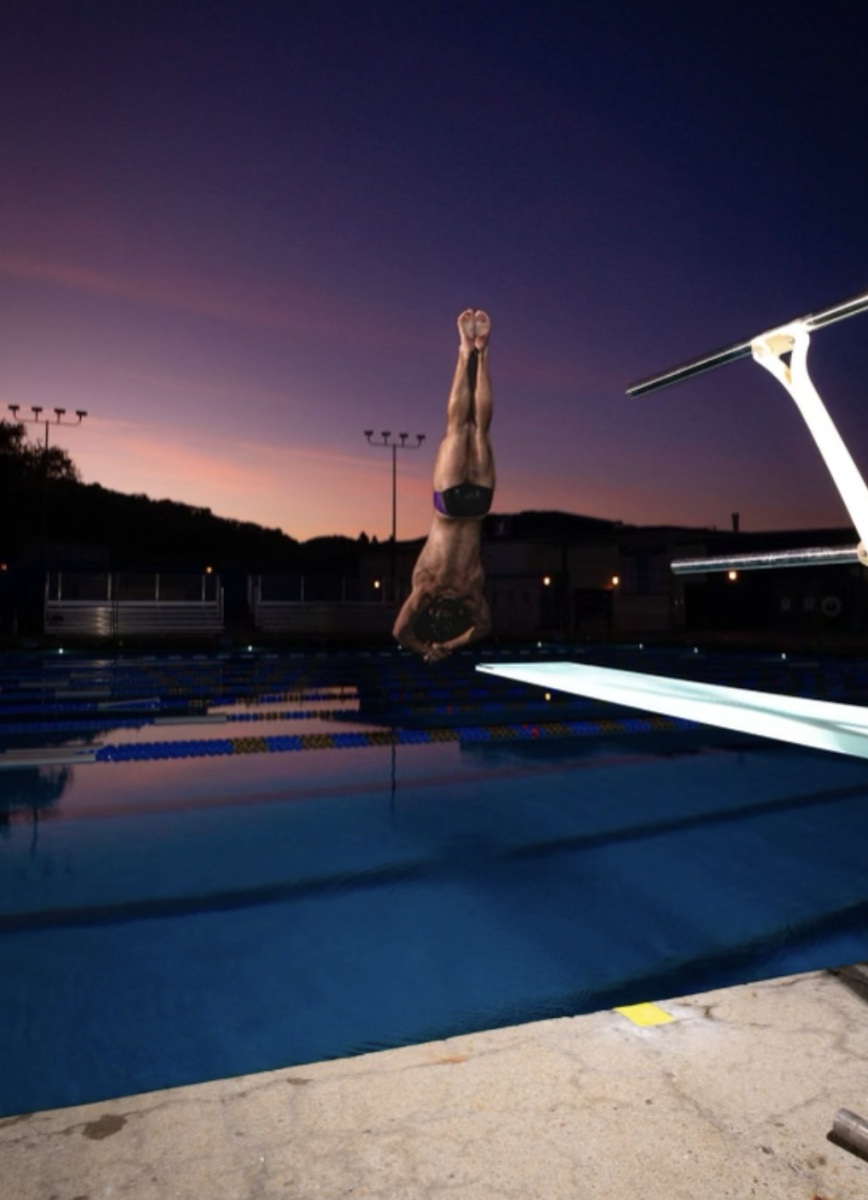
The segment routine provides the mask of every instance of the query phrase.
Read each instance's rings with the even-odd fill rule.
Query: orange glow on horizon
[[[198,445],[186,433],[99,420],[93,421],[92,436],[74,447],[73,457],[85,483],[97,482],[108,489],[208,508],[216,515],[280,530],[300,541],[317,536],[340,534],[356,538],[363,532],[384,541],[391,533],[391,475],[388,463],[360,449],[357,455],[313,446],[286,447],[201,434]],[[419,476],[399,476],[398,535],[402,540],[426,535],[431,512],[430,460],[418,464]]]

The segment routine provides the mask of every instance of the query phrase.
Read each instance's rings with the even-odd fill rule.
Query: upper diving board
[[[742,341],[703,355],[634,384],[626,389],[628,396],[640,396],[749,355],[773,375],[789,394],[799,409],[832,477],[860,539],[844,561],[858,561],[868,567],[868,489],[861,474],[809,377],[807,355],[811,332],[841,320],[868,311],[868,293],[862,293]],[[766,556],[745,556],[737,566],[744,570],[775,566],[809,565],[803,554],[782,551],[773,562]],[[721,570],[737,565],[730,560],[703,559],[698,566],[685,559],[678,563],[677,573],[686,574],[698,571]],[[833,551],[821,548],[810,552],[816,557],[829,556]]]

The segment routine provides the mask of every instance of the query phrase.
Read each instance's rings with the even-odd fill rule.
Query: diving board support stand
[[[761,336],[752,343],[752,359],[771,373],[787,391],[799,409],[820,452],[854,524],[860,540],[858,552],[863,565],[867,565],[865,548],[868,543],[868,492],[864,480],[810,378],[807,366],[807,358],[810,336],[806,323],[799,321]],[[789,366],[782,359],[788,352],[790,356]]]
[[[744,556],[740,559],[677,560],[671,565],[677,575],[710,570],[740,569],[745,570],[784,566],[812,565],[826,555],[826,561],[857,561],[868,567],[868,487],[808,375],[807,356],[811,331],[843,319],[868,311],[868,293],[863,293],[818,312],[786,323],[749,340],[734,344],[628,387],[627,394],[631,396],[643,395],[748,355],[772,374],[789,394],[798,408],[830,473],[858,534],[859,544],[851,550],[823,549],[779,552],[776,556]],[[845,554],[843,558],[830,558],[834,554]]]

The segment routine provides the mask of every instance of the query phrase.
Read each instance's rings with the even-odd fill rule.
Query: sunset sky
[[[454,317],[468,304],[491,312],[498,511],[553,508],[631,522],[728,526],[734,510],[747,530],[846,524],[848,518],[792,401],[750,360],[636,401],[623,388],[640,377],[868,288],[866,169],[868,6],[834,1],[799,12],[774,5],[586,1],[296,4],[295,0],[5,0],[0,19],[0,404],[88,410],[81,428],[51,431],[91,483],[210,507],[217,514],[279,527],[299,539],[327,533],[389,535],[391,518],[391,455],[364,442],[365,428],[428,435],[422,450],[399,454],[399,538],[424,534],[430,518],[430,474],[457,343]],[[868,314],[815,334],[810,359],[815,380],[856,459],[868,472]]]

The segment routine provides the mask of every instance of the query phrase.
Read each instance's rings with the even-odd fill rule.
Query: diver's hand
[[[440,661],[448,657],[451,652],[451,648],[444,644],[432,643],[427,646],[423,656],[425,662],[432,663]]]

